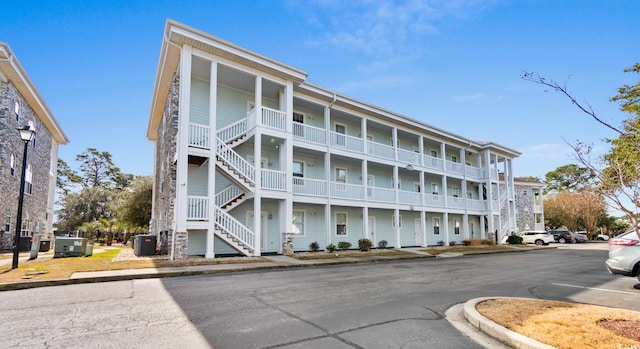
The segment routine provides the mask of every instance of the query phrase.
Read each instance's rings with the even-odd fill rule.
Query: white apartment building
[[[512,160],[521,153],[496,143],[474,141],[307,82],[307,73],[169,19],[166,24],[152,100],[147,136],[155,145],[154,195],[151,227],[175,259],[195,254],[211,258],[218,255],[241,254],[249,256],[283,252],[283,240],[293,235],[293,250],[308,250],[310,243],[317,242],[322,250],[328,244],[346,240],[356,246],[359,239],[368,238],[376,245],[385,239],[390,247],[427,246],[473,239],[503,237],[516,229]]]

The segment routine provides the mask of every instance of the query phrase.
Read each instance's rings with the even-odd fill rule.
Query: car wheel
[[[605,238],[597,237],[596,240],[603,241],[604,239]]]
[[[566,242],[565,238],[559,238],[558,242],[561,243],[565,243]]]
[[[540,246],[544,244],[545,243],[541,240],[535,240],[535,245]]]

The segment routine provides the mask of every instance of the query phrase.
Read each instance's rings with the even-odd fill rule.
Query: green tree
[[[151,176],[139,176],[134,178],[130,185],[126,189],[119,192],[110,206],[110,208],[118,222],[126,225],[130,227],[147,227],[151,218],[152,196],[152,192],[153,182]]]
[[[575,164],[568,164],[559,167],[552,171],[548,172],[545,176],[545,187],[543,191],[544,194],[553,193],[564,191],[569,191],[574,192],[589,188],[594,179],[594,177],[587,167],[581,167]]]
[[[121,174],[120,169],[113,163],[111,154],[106,151],[99,151],[94,148],[87,148],[84,152],[76,156],[76,161],[80,162],[79,170],[81,174],[83,187],[101,187],[110,188],[115,186]]]
[[[61,201],[61,208],[56,211],[58,219],[58,231],[73,231],[78,229],[83,223],[96,221],[102,218],[111,218],[111,213],[106,204],[112,199],[112,191],[98,187],[96,188],[83,188],[79,191],[66,194]]]
[[[63,159],[59,158],[57,160],[57,168],[56,187],[62,195],[68,194],[71,189],[77,184],[81,183],[82,179],[76,172],[72,170],[66,162]]]

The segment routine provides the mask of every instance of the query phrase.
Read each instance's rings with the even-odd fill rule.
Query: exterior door
[[[262,210],[261,217],[261,252],[265,252],[268,240],[267,227],[267,212]],[[247,215],[246,226],[249,230],[254,231],[254,211],[247,211]]]
[[[372,241],[374,247],[378,245],[377,244],[375,230],[376,223],[375,216],[369,216],[368,218],[368,222],[367,226],[369,239]]]
[[[418,217],[417,219],[416,217],[414,225],[415,245],[418,246],[422,246],[422,230],[421,221]]]
[[[293,113],[293,132],[294,136],[297,136],[304,137],[304,125],[303,127],[304,121],[304,115],[300,113],[294,112]]]
[[[344,125],[339,124],[335,124],[336,139],[336,145],[343,146],[347,145],[346,144],[346,139],[344,135],[346,134],[346,126]]]

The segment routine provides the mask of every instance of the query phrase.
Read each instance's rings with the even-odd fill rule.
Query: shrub
[[[445,241],[441,240],[437,242],[437,245],[440,246],[444,246],[444,242]]]
[[[382,240],[378,242],[378,248],[385,249],[387,246],[388,242],[386,240]]]
[[[310,242],[309,248],[311,252],[318,252],[320,247],[318,243],[316,242],[312,242],[311,244]]]
[[[364,238],[358,240],[358,246],[360,250],[361,251],[365,251],[365,252],[370,250],[373,244],[369,239]]]
[[[508,244],[522,244],[523,240],[524,239],[520,236],[516,235],[510,235],[507,240]]]
[[[326,250],[330,252],[335,252],[337,249],[337,247],[333,244],[332,243],[326,246]]]
[[[471,245],[475,242],[471,240],[466,240],[466,239],[462,241],[463,246],[473,246]]]
[[[481,244],[483,245],[487,245],[491,246],[495,245],[495,241],[487,239],[483,239],[482,241],[481,239]]]
[[[348,249],[353,245],[349,242],[343,241],[339,241],[341,242],[338,242],[338,248],[341,250],[346,250]]]
[[[456,241],[450,241],[449,244],[449,246],[455,246],[456,245]]]

